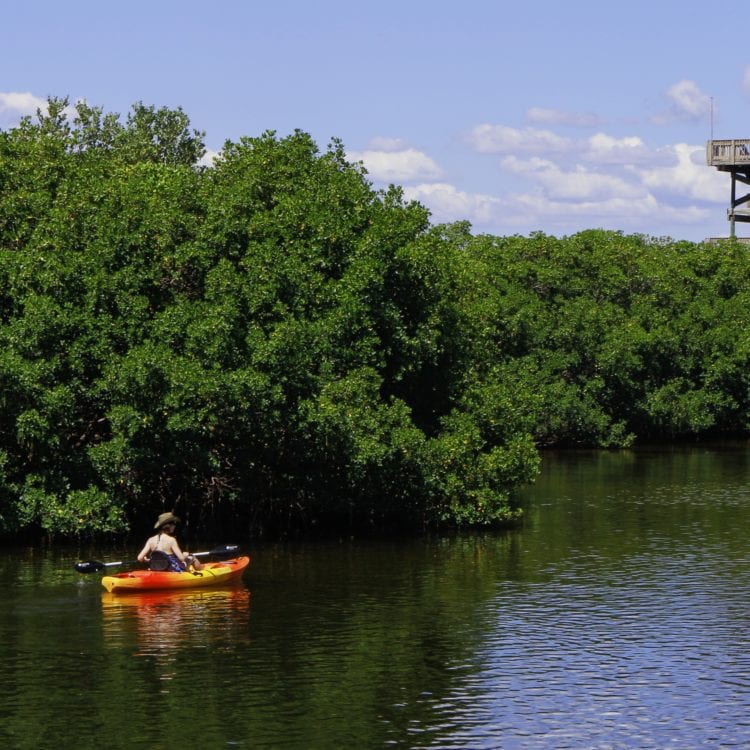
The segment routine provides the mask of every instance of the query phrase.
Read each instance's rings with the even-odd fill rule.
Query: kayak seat
[[[169,556],[163,552],[156,550],[151,553],[149,564],[149,570],[161,572],[166,571],[170,568],[170,563]]]

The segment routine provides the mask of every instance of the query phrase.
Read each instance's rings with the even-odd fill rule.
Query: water
[[[253,564],[243,583],[233,588],[127,598],[105,594],[97,576],[81,576],[72,570],[77,551],[0,550],[0,666],[4,696],[0,704],[0,746],[11,749],[306,748],[659,748],[750,747],[750,584],[748,471],[750,452],[745,444],[665,450],[549,455],[538,483],[525,494],[526,523],[516,531],[390,541],[352,541],[266,546],[254,550]],[[119,549],[107,558],[123,559]]]

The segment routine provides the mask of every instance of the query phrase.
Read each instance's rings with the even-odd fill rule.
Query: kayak
[[[240,578],[250,562],[250,556],[241,556],[230,560],[206,563],[200,571],[171,572],[167,571],[135,570],[102,577],[102,584],[107,591],[113,593],[124,593],[150,590],[189,589],[224,584]]]

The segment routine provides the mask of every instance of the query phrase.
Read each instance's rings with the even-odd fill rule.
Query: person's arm
[[[172,551],[186,566],[192,565],[195,570],[200,570],[203,566],[198,559],[189,553],[181,550],[176,540],[173,540],[172,547]]]
[[[138,554],[137,559],[138,561],[143,562],[148,560],[148,556],[151,550],[151,539],[149,539],[144,546],[140,553]]]
[[[186,553],[182,552],[176,539],[172,539],[171,546],[172,554],[176,556],[181,562],[186,562],[186,558],[189,556]]]

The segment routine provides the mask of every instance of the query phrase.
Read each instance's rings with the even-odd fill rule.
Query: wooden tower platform
[[[750,138],[746,139],[718,140],[711,140],[707,142],[706,156],[708,165],[716,167],[720,171],[729,172],[731,176],[731,189],[730,206],[727,213],[730,224],[730,237],[735,238],[735,222],[750,222],[750,203],[750,192],[737,198],[737,181],[750,186]],[[743,205],[745,210],[736,210]]]

